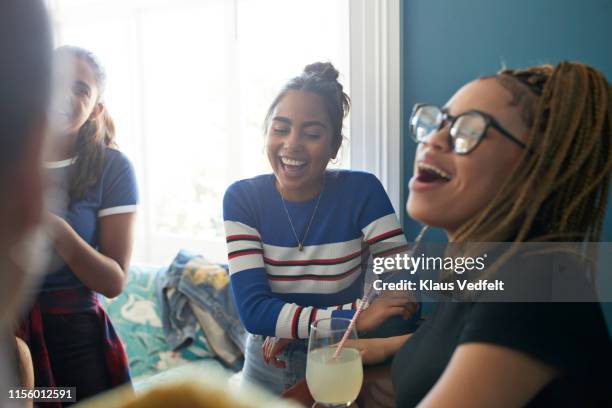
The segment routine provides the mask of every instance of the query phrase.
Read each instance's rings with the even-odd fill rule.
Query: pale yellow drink
[[[333,359],[335,347],[323,347],[310,352],[308,356],[306,374],[306,379],[308,387],[315,401],[327,405],[337,405],[348,404],[355,401],[360,391],[363,379],[363,370],[361,356],[357,350],[350,348],[343,348],[338,358]]]

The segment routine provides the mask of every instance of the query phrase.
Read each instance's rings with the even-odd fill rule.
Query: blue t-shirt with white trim
[[[132,164],[124,154],[114,149],[106,148],[102,173],[95,185],[89,189],[81,199],[69,202],[62,213],[58,214],[76,231],[78,235],[94,248],[98,249],[99,229],[99,218],[115,214],[135,212],[138,204],[138,192],[135,174]],[[52,291],[83,286],[83,284],[59,256],[54,253],[51,272],[46,278],[42,287],[42,291]],[[66,191],[69,173],[76,160],[70,159],[59,162],[46,163],[45,167],[50,181],[54,187]]]

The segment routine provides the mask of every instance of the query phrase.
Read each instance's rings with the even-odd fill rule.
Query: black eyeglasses
[[[450,122],[448,139],[454,153],[461,155],[466,155],[473,151],[479,144],[485,135],[489,127],[493,127],[497,130],[504,136],[522,148],[526,148],[525,144],[506,130],[489,114],[476,110],[471,110],[463,113],[457,116],[452,116],[447,112],[434,105],[428,104],[416,104],[413,109],[410,119],[410,130],[414,141],[418,143],[426,142],[428,137],[434,132],[440,130],[443,126],[445,122]]]

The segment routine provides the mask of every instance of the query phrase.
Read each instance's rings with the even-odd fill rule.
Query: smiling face
[[[425,224],[445,229],[451,240],[455,231],[468,220],[474,217],[490,203],[503,183],[510,177],[523,151],[518,145],[505,138],[495,129],[490,126],[478,147],[467,155],[458,155],[453,153],[448,141],[448,122],[443,127],[429,136],[428,140],[418,145],[414,165],[414,174],[409,183],[410,192],[406,208],[411,217]],[[470,110],[478,110],[489,114],[495,118],[501,126],[524,142],[529,130],[521,119],[521,106],[511,106],[512,94],[492,78],[473,81],[461,88],[444,107],[453,117]]]
[[[328,115],[324,109],[323,100],[317,95],[310,92],[291,90],[282,97],[272,112],[266,135],[266,148],[267,156],[277,180],[277,186],[285,199],[293,201],[302,201],[307,200],[317,195],[321,188],[324,172],[330,159],[335,158],[339,147],[336,141]]]
[[[99,101],[99,91],[94,73],[92,69],[85,60],[73,55],[63,53],[56,58],[54,94],[50,118],[53,132],[62,135],[76,135],[83,124],[90,118],[96,117],[102,111],[103,106]]]

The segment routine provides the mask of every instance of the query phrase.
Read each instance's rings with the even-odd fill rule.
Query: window
[[[227,186],[233,181],[270,171],[264,153],[262,124],[267,109],[279,89],[287,79],[300,73],[305,64],[320,60],[333,62],[343,75],[342,82],[349,88],[348,1],[227,0],[111,0],[51,0],[49,4],[53,19],[57,45],[67,44],[81,46],[94,52],[107,70],[108,82],[105,99],[109,112],[116,122],[118,146],[131,158],[136,167],[141,195],[134,262],[167,264],[180,248],[192,249],[214,260],[225,261],[226,253],[222,218],[222,197]],[[345,146],[342,165],[348,167],[348,152]]]
[[[222,220],[222,197],[226,187],[233,181],[270,171],[263,150],[263,120],[269,104],[286,80],[300,73],[305,65],[314,61],[332,61],[341,73],[340,79],[353,101],[352,117],[345,122],[345,133],[351,135],[350,142],[343,144],[339,166],[371,171],[382,180],[398,213],[403,212],[400,202],[399,91],[399,0],[48,0],[54,24],[56,43],[81,46],[94,52],[107,70],[108,82],[105,98],[109,111],[116,123],[119,147],[130,157],[136,167],[141,197],[133,262],[167,265],[180,248],[190,249],[217,261],[226,261],[226,252]]]

